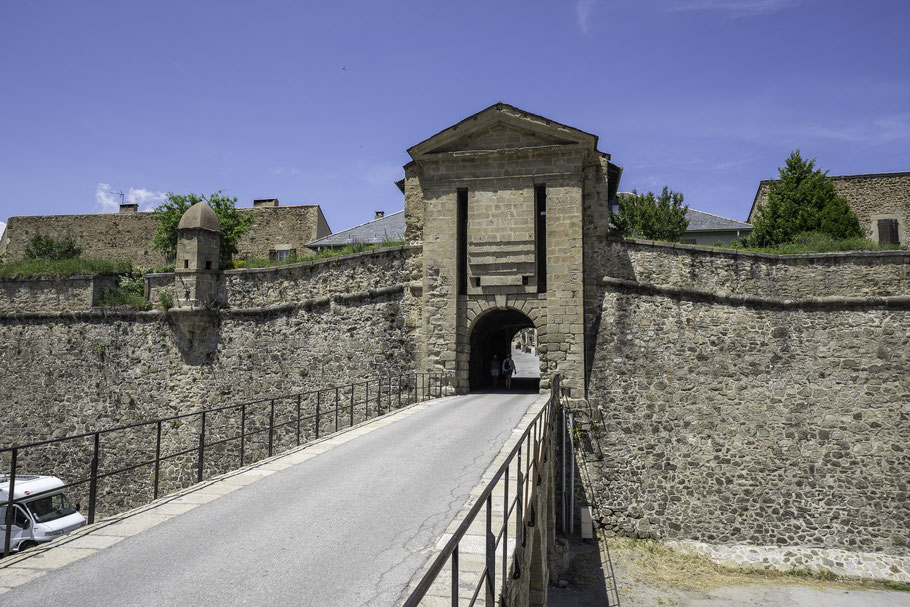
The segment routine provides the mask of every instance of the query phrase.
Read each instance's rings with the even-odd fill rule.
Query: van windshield
[[[44,523],[68,516],[76,512],[75,508],[71,506],[64,494],[58,493],[37,499],[27,503],[26,505],[31,512],[37,523]]]

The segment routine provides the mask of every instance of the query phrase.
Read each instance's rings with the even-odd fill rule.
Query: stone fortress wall
[[[69,312],[89,310],[98,305],[106,288],[116,287],[120,278],[112,276],[86,275],[84,276],[24,278],[0,278],[0,314],[16,313]]]
[[[87,309],[62,312],[49,309],[0,313],[0,372],[5,409],[0,431],[0,444],[8,446],[91,431],[233,403],[343,384],[379,376],[396,378],[413,373],[412,319],[420,305],[408,291],[413,249],[397,248],[263,270],[241,270],[229,273],[225,282],[244,285],[228,306],[218,310],[216,329],[189,345],[172,315],[159,310]],[[20,471],[52,474],[71,480],[88,474],[92,443],[91,439],[68,445],[65,457],[49,448],[20,453]],[[155,430],[153,426],[103,437],[102,471],[154,456]],[[152,469],[148,466],[101,484],[100,513],[110,513],[151,498]],[[164,452],[191,448],[198,443],[199,417],[164,426]],[[195,482],[195,452],[163,468],[163,492]],[[236,465],[239,444],[234,442],[206,452],[206,475],[226,471]],[[208,441],[239,433],[239,413],[234,411],[207,418]],[[247,428],[268,426],[268,402],[247,409]],[[266,435],[247,440],[246,459],[264,454]],[[294,445],[292,425],[276,433],[276,452]],[[311,287],[290,292],[282,289],[289,276],[295,275]],[[278,401],[278,417],[290,420],[296,401]],[[314,415],[315,394],[303,398],[302,415]],[[322,417],[322,434],[333,430],[334,417]],[[87,506],[87,487],[74,491],[75,499]],[[304,439],[315,434],[312,420],[304,424]],[[376,382],[369,388],[373,414],[376,406]],[[365,416],[361,404],[355,411],[355,423]],[[360,404],[366,394],[361,386],[354,395]],[[8,469],[8,455],[0,469]],[[334,394],[322,396],[333,403]]]
[[[498,103],[410,149],[413,161],[405,165],[406,246],[300,264],[223,272],[218,277],[219,306],[205,312],[216,321],[205,333],[188,337],[178,313],[93,309],[87,279],[0,283],[0,397],[11,405],[0,429],[0,444],[20,443],[246,399],[334,385],[381,372],[444,371],[451,375],[449,390],[464,391],[483,344],[474,340],[487,318],[538,331],[543,390],[554,373],[562,373],[581,429],[580,474],[598,520],[609,533],[706,544],[716,551],[765,550],[757,558],[786,549],[772,565],[786,567],[835,551],[854,566],[849,574],[910,579],[910,513],[907,509],[910,432],[910,252],[896,251],[780,256],[610,238],[608,203],[618,186],[619,170],[596,147],[596,137]],[[465,290],[459,294],[459,205],[466,201]],[[546,193],[545,240],[528,219],[541,187]],[[148,300],[175,286],[175,274],[147,276]],[[172,428],[172,445],[191,445],[199,429],[190,422]],[[547,291],[538,293],[538,260],[545,241]],[[236,427],[236,416],[212,422],[224,436]],[[168,487],[193,481],[169,469]],[[69,457],[73,469],[85,469],[85,455]],[[149,487],[147,469],[135,486]],[[221,461],[233,461],[236,453],[227,449]],[[125,437],[119,444],[138,443],[139,437]]]
[[[872,241],[879,242],[877,223],[879,219],[897,219],[900,244],[907,244],[910,240],[910,172],[848,175],[830,177],[838,194],[846,198],[853,210],[857,214],[861,227]],[[747,222],[753,223],[760,212],[760,207],[767,203],[771,180],[763,180],[759,184]]]
[[[910,486],[905,472],[910,466],[910,350],[910,251],[779,256],[615,239],[598,246],[601,278],[589,286],[600,306],[588,312],[590,364],[588,391],[589,412],[584,457],[597,510],[595,514],[609,534],[702,542],[714,547],[712,554],[750,553],[758,565],[772,554],[783,569],[822,565],[845,575],[907,579]]]
[[[150,212],[121,212],[90,214],[10,217],[0,240],[0,255],[8,253],[12,259],[23,257],[27,243],[36,233],[59,240],[73,238],[83,250],[82,257],[113,260],[128,259],[136,268],[153,268],[165,265],[167,260],[152,244],[157,225]],[[311,253],[306,244],[331,233],[319,205],[297,205],[293,206],[259,206],[255,208],[237,208],[241,213],[253,213],[255,218],[252,229],[238,241],[239,257],[253,256],[267,258],[272,249],[294,250],[300,255]]]

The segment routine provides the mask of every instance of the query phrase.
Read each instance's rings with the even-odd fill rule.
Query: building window
[[[468,191],[465,189],[457,189],[457,215],[456,219],[457,233],[457,257],[456,261],[457,279],[457,294],[462,295],[467,293],[467,236],[468,214]]]
[[[899,227],[897,219],[879,219],[877,223],[878,227],[878,239],[880,244],[888,244],[899,245],[900,243],[898,228]]]
[[[546,255],[546,200],[547,194],[545,185],[536,185],[534,189],[535,200],[536,256],[537,282],[537,293],[545,293],[547,289],[546,278],[547,278]]]
[[[279,250],[269,250],[268,257],[270,261],[286,261],[296,256],[296,249],[283,249]]]

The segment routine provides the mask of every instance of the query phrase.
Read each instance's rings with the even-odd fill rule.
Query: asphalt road
[[[0,595],[0,605],[134,606],[159,605],[244,605],[289,604],[319,607],[398,604],[401,592],[431,554],[433,544],[456,514],[537,394],[482,394],[446,398],[429,408],[226,495],[99,552]]]

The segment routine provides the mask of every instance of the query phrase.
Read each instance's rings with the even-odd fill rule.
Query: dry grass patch
[[[797,585],[814,589],[869,590],[907,590],[898,584],[840,579],[830,572],[817,574],[801,570],[786,573],[759,570],[747,571],[720,566],[704,556],[674,550],[657,541],[620,538],[605,539],[614,564],[624,569],[627,576],[632,576],[634,582],[651,586],[663,586],[676,589],[698,591],[706,593],[721,587],[759,585]]]

